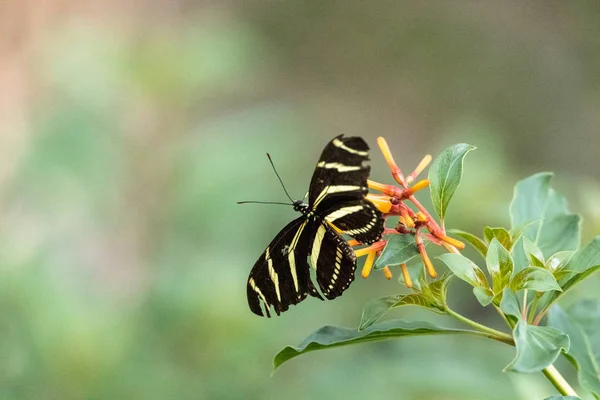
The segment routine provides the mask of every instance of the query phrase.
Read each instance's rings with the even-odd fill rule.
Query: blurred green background
[[[306,191],[316,161],[324,144],[339,133],[364,136],[372,146],[372,179],[390,183],[389,171],[375,144],[376,136],[386,136],[400,166],[408,173],[427,152],[435,155],[451,143],[466,142],[479,147],[467,157],[464,182],[451,207],[447,226],[480,232],[484,225],[506,225],[513,184],[533,172],[556,170],[556,184],[585,218],[585,241],[600,230],[600,170],[598,166],[600,111],[600,4],[595,1],[459,1],[349,1],[342,3],[311,1],[110,1],[100,2],[9,0],[0,5],[0,399],[18,399],[540,399],[555,392],[542,376],[500,373],[514,353],[500,344],[461,337],[415,338],[314,353],[285,365],[271,378],[271,357],[286,344],[296,344],[325,323],[357,326],[363,303],[372,298],[398,292],[400,286],[376,273],[367,280],[358,279],[342,298],[325,303],[310,299],[274,320],[256,318],[247,308],[245,290],[248,272],[266,245],[295,212],[279,206],[235,205],[236,200],[286,200],[264,154],[270,152],[292,195],[300,199]],[[458,282],[453,287],[456,307],[479,321],[498,324],[493,315],[485,315]],[[425,312],[409,308],[396,311],[394,317],[431,319]],[[558,365],[570,379],[575,373],[565,362]],[[598,277],[586,287],[598,287]]]

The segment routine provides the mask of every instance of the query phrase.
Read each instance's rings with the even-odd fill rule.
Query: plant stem
[[[532,323],[534,325],[539,325],[539,324],[549,309],[549,307],[547,307],[541,311],[534,319]]]
[[[550,365],[542,371],[546,377],[561,394],[565,396],[571,396],[580,397],[576,392],[558,371],[554,366],[555,365]]]
[[[499,306],[494,305],[494,307],[498,313],[505,322],[510,329],[512,330],[513,328],[512,324],[510,322],[507,318],[505,314],[503,313],[499,307]]]
[[[528,323],[533,324],[533,321],[535,317],[535,313],[536,313],[539,301],[541,297],[536,294],[536,295],[531,304],[530,307],[528,319]],[[533,325],[538,325],[536,324],[535,324]]]
[[[482,332],[489,334],[492,339],[514,346],[514,342],[512,336],[505,333],[486,326],[478,323],[454,311],[446,306],[445,310],[449,316],[453,317],[457,320],[466,324]]]
[[[527,321],[527,309],[528,289],[525,289],[523,293],[522,311],[521,311],[523,319],[523,320]]]

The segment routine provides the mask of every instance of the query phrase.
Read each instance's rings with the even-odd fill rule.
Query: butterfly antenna
[[[268,204],[285,205],[289,206],[294,204],[279,202],[275,202],[257,201],[240,201],[236,203],[239,204]]]
[[[287,196],[290,200],[293,204],[294,202],[294,201],[289,194],[286,188],[285,187],[283,182],[275,167],[271,157],[269,153],[266,153],[267,156],[271,164],[273,169],[281,184]]]

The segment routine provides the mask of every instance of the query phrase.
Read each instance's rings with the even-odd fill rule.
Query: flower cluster
[[[422,171],[431,163],[431,156],[427,154],[411,174],[405,177],[394,160],[388,145],[384,137],[379,137],[377,141],[380,149],[390,168],[392,176],[400,186],[387,185],[369,180],[368,184],[370,188],[382,194],[367,194],[367,198],[383,213],[385,219],[392,217],[399,219],[394,229],[385,228],[383,238],[367,247],[355,250],[356,257],[367,256],[362,272],[362,277],[367,278],[371,271],[376,257],[380,255],[388,241],[385,237],[393,234],[406,235],[414,235],[416,246],[429,276],[435,278],[437,274],[426,251],[424,239],[451,252],[457,252],[465,247],[463,243],[446,235],[443,223],[438,224],[430,214],[414,196],[416,192],[430,185],[428,179],[420,180],[413,184]],[[405,284],[409,288],[413,285],[405,264],[400,264]],[[386,278],[391,280],[392,274],[390,268],[386,266],[382,269]],[[353,246],[360,245],[356,240],[348,242]],[[412,204],[413,208],[407,204]]]

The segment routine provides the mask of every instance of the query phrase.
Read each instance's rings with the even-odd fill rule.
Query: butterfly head
[[[309,208],[308,204],[302,202],[304,201],[301,200],[297,200],[293,202],[293,206],[294,210],[300,212],[304,214],[306,214],[309,212]]]

